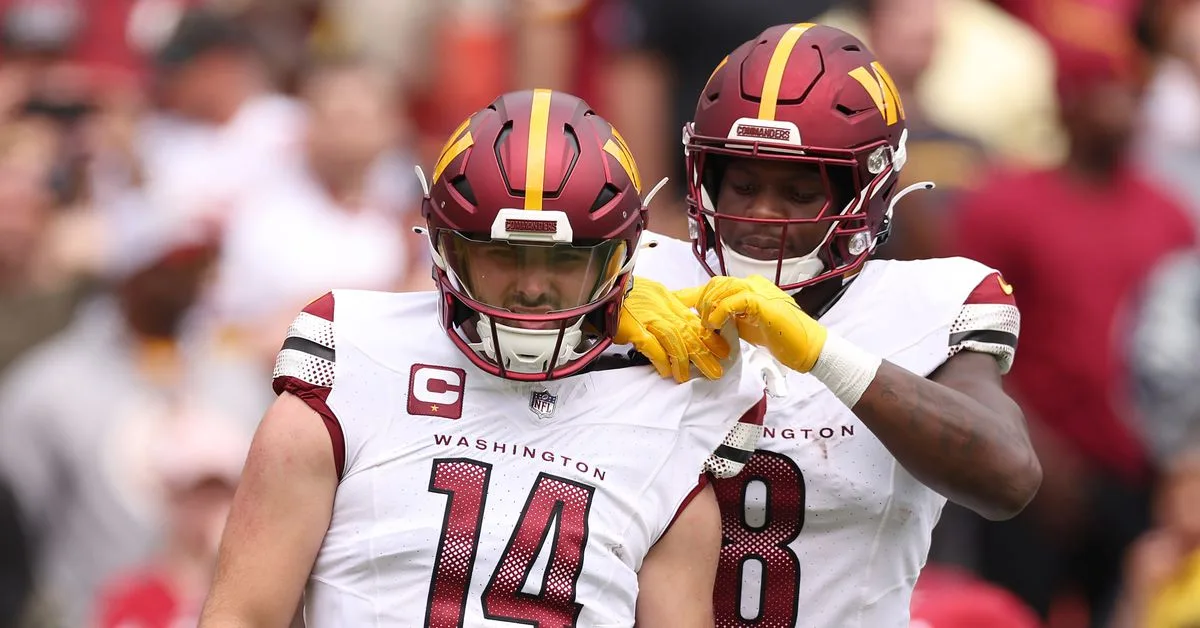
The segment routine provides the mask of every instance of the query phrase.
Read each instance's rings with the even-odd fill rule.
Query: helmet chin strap
[[[561,343],[557,342],[561,329],[527,329],[495,323],[496,338],[492,334],[492,323],[490,317],[480,314],[476,323],[479,342],[468,344],[472,349],[510,371],[520,373],[541,373],[563,365],[582,356],[576,349],[581,343],[583,338],[581,328],[583,321],[582,317],[563,332]],[[559,345],[558,356],[553,355],[556,344]],[[497,345],[501,355],[496,355]]]
[[[731,276],[741,278],[758,275],[774,280],[777,270],[779,274],[777,283],[785,285],[805,281],[816,276],[825,270],[825,264],[817,255],[817,249],[804,256],[783,259],[760,260],[737,253],[732,247],[725,245],[722,250],[726,268]]]

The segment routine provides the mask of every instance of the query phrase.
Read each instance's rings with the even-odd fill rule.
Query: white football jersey
[[[714,483],[722,510],[724,541],[715,599],[718,628],[751,625],[767,628],[871,628],[908,627],[911,592],[926,559],[932,532],[946,499],[912,477],[844,404],[811,375],[786,371],[787,397],[769,399],[760,446],[739,476]],[[826,326],[863,349],[925,377],[960,350],[973,350],[995,355],[1005,373],[1012,364],[1020,321],[1011,288],[994,270],[964,257],[905,262],[870,260],[844,294],[819,320]],[[643,252],[635,272],[676,288],[704,283],[708,278],[685,243],[658,236],[659,247]]]
[[[721,381],[696,380],[680,385],[659,377],[649,365],[595,370],[548,383],[516,383],[476,369],[448,338],[437,322],[438,294],[337,291],[310,304],[294,321],[276,364],[275,389],[298,395],[320,414],[329,428],[340,473],[332,520],[310,576],[305,597],[305,616],[309,628],[360,626],[498,627],[526,624],[550,627],[634,625],[638,571],[646,554],[705,481],[702,474],[710,454],[724,449],[743,431],[742,416],[762,416],[762,378],[743,377],[739,361]]]

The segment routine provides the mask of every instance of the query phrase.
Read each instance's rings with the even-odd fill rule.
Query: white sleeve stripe
[[[332,322],[306,312],[301,312],[294,320],[288,330],[287,336],[308,340],[330,349],[335,349],[333,326]]]
[[[1010,304],[964,304],[950,331],[952,335],[962,332],[977,331],[996,331],[1009,333],[1015,336],[1019,334],[1020,322],[1020,313],[1017,307]]]
[[[762,425],[751,424],[739,422],[728,432],[722,444],[708,459],[705,464],[705,471],[718,478],[731,478],[741,472],[749,457],[755,450],[762,431]],[[737,453],[746,453],[745,457],[737,456],[740,460],[730,456],[721,455],[723,448],[729,454],[728,449],[736,450]]]
[[[317,387],[333,387],[335,362],[309,353],[292,349],[283,349],[278,353],[273,373],[273,378],[291,377]]]
[[[760,425],[739,422],[728,432],[723,442],[723,444],[732,448],[739,449],[746,451],[754,451],[762,431],[762,426]]]

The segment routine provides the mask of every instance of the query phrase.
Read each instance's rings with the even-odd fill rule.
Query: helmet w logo
[[[852,71],[848,74],[862,85],[869,95],[889,126],[905,118],[904,108],[898,91],[891,77],[879,62],[871,62],[871,69],[861,66]]]

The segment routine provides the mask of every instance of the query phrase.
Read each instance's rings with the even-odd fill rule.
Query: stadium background
[[[682,174],[680,129],[706,76],[726,52],[772,23],[817,20],[844,27],[866,39],[889,69],[905,100],[910,132],[908,179],[937,181],[937,191],[904,199],[886,256],[904,258],[966,253],[1002,270],[1014,286],[1024,314],[1021,349],[1008,385],[1026,410],[1046,474],[1040,497],[1016,520],[995,525],[948,506],[914,604],[914,626],[1196,626],[1184,619],[1147,614],[1148,603],[1174,594],[1180,617],[1200,618],[1200,269],[1194,241],[1200,209],[1200,1],[1186,0],[365,0],[3,0],[0,4],[0,527],[0,626],[185,626],[202,595],[214,538],[252,428],[269,400],[269,366],[288,322],[302,304],[333,287],[417,290],[431,287],[423,242],[412,234],[419,195],[412,164],[430,165],[444,137],[468,114],[507,89],[549,87],[578,93],[624,131],[648,181]],[[678,183],[655,201],[653,229],[687,237]]]

